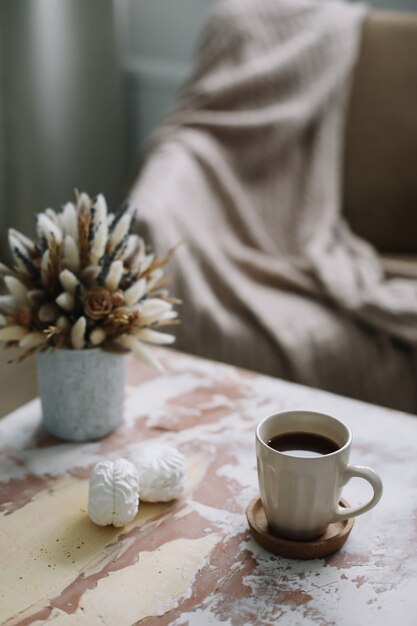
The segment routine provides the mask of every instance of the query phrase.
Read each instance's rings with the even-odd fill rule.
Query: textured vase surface
[[[49,433],[66,440],[75,442],[92,440],[102,438],[117,429],[123,422],[125,376],[125,355],[109,353],[99,349],[72,350],[66,349],[53,352],[37,353],[38,384],[42,407],[42,425]]]

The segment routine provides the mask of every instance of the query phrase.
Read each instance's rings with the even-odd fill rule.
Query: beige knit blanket
[[[214,318],[223,335],[235,336],[237,351],[239,334],[249,326],[266,341],[282,349],[282,335],[291,331],[279,324],[277,292],[294,291],[333,305],[359,321],[417,346],[417,280],[385,279],[378,257],[370,245],[353,235],[341,216],[341,161],[345,114],[365,9],[360,6],[322,0],[227,0],[217,3],[210,13],[192,75],[175,110],[157,130],[145,166],[131,193],[142,220],[157,247],[165,248],[181,240],[185,243],[177,253],[173,269],[176,286],[184,300],[182,331],[187,334],[188,345],[222,340],[204,331],[203,318]]]

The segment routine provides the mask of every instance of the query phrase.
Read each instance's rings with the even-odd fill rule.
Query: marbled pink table
[[[40,624],[102,626],[128,626],[146,620],[147,626],[224,624],[229,626],[282,624],[286,626],[363,626],[367,624],[413,626],[417,623],[417,418],[173,352],[159,351],[168,371],[162,376],[131,362],[126,405],[126,423],[121,430],[101,442],[82,445],[65,444],[45,435],[39,428],[40,406],[36,400],[0,421],[0,624],[19,625]],[[257,493],[254,444],[255,424],[268,413],[291,408],[306,408],[330,413],[346,421],[354,431],[352,462],[368,464],[381,473],[386,487],[382,502],[372,511],[358,520],[344,549],[329,558],[298,562],[276,557],[263,550],[250,538],[244,513],[247,504]],[[98,459],[121,456],[137,442],[154,437],[177,446],[187,455],[187,488],[183,499],[168,505],[142,505],[135,521],[123,529],[95,527],[86,514],[89,469]],[[359,480],[351,484],[345,495],[353,504],[368,496]]]

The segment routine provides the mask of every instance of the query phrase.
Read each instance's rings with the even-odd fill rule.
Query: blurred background
[[[170,105],[180,84],[190,69],[196,40],[211,0],[0,0],[0,229],[2,234],[0,257],[5,255],[5,231],[11,225],[28,233],[33,232],[33,213],[50,206],[57,207],[72,197],[74,186],[94,194],[103,191],[112,207],[121,201],[127,189],[134,165],[151,130]],[[371,0],[372,7],[417,10],[417,0]]]
[[[10,225],[28,234],[33,234],[33,214],[49,206],[58,207],[72,197],[74,186],[93,194],[104,192],[112,209],[125,197],[137,161],[151,131],[172,102],[179,86],[190,70],[196,40],[211,0],[0,0],[0,260],[7,257],[6,238]],[[371,7],[417,11],[417,0],[370,0]],[[0,370],[1,389],[5,389],[15,375],[13,367]],[[20,402],[34,395],[34,379],[31,373],[24,390],[20,389]],[[0,416],[14,404],[0,391]],[[21,366],[21,376],[29,375],[29,364]]]

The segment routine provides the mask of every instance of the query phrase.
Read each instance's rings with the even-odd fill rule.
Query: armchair
[[[403,271],[417,274],[417,246],[417,14],[376,11],[370,14],[364,22],[360,57],[355,71],[350,104],[347,116],[344,181],[344,208],[346,216],[353,230],[362,237],[374,244],[384,257],[404,260]]]
[[[186,351],[363,400],[417,413],[417,357],[415,349],[381,331],[362,324],[327,300],[307,296],[292,289],[263,284],[263,306],[275,312],[269,318],[278,330],[286,328],[276,341],[271,341],[271,332],[244,302],[243,291],[226,291],[223,284],[225,271],[208,253],[204,238],[207,232],[215,235],[217,229],[223,229],[221,211],[204,219],[196,226],[194,210],[202,204],[201,188],[216,187],[216,180],[202,179],[197,159],[174,140],[160,144],[156,160],[152,152],[131,191],[131,198],[138,207],[141,226],[157,248],[172,245],[183,239],[185,244],[173,260],[172,270],[176,293],[184,295],[183,322],[178,331],[178,347]],[[381,255],[387,271],[417,277],[417,82],[417,18],[403,14],[372,11],[364,21],[359,59],[355,70],[346,126],[344,163],[343,204],[345,216],[355,233],[374,244]],[[189,219],[175,212],[176,192],[186,188]],[[202,300],[191,296],[203,280],[210,284]],[[225,213],[229,211],[227,196],[219,194]],[[162,235],[158,224],[169,219],[169,226]],[[219,299],[227,299],[221,311],[215,309]],[[238,229],[239,220],[234,213],[229,219],[235,219]],[[234,314],[225,315],[225,307]],[[159,191],[155,199],[155,185]]]

